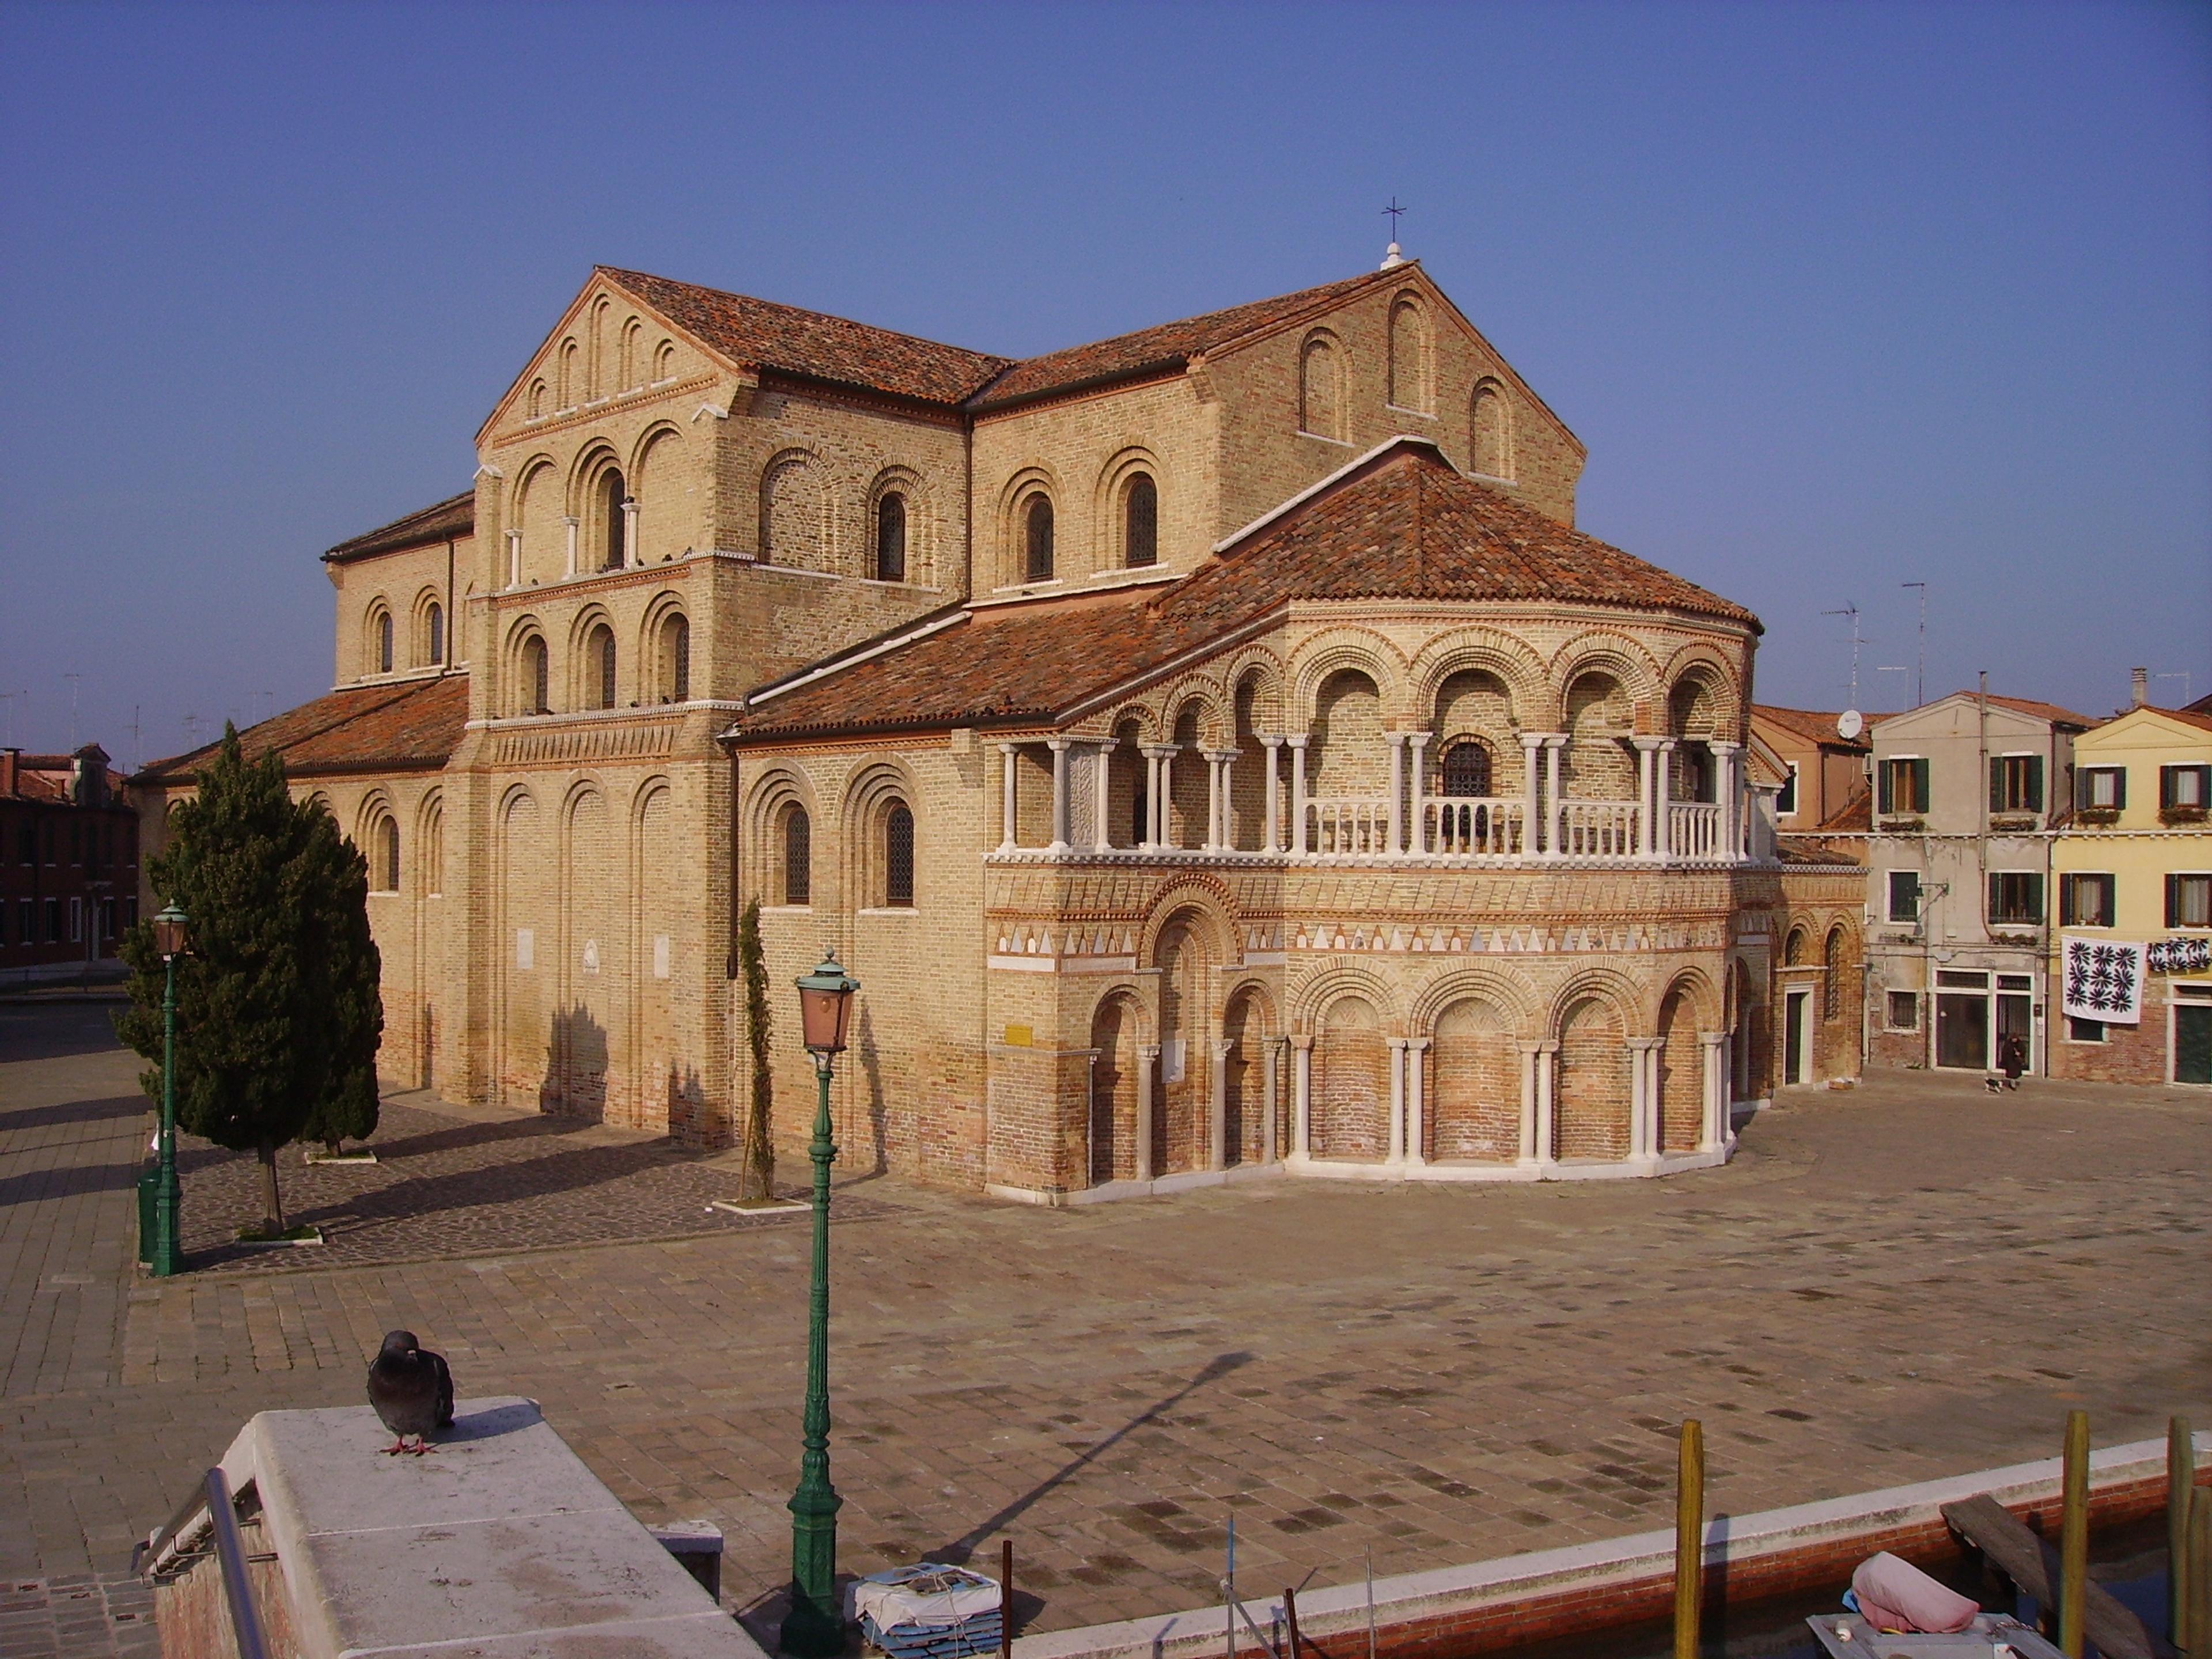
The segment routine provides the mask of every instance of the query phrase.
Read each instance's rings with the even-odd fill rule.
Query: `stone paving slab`
[[[836,1240],[833,1455],[846,1567],[861,1571],[928,1554],[994,1556],[1011,1535],[1042,1630],[1159,1612],[1211,1600],[1230,1505],[1237,1512],[1240,1580],[1255,1592],[1395,1573],[1614,1535],[1660,1524],[1669,1510],[1675,1425],[1686,1414],[1705,1420],[1716,1510],[1741,1513],[2052,1455],[2069,1407],[2087,1407],[2099,1444],[2159,1434],[2173,1410],[2212,1425],[2212,1101],[2190,1091],[2036,1085],[1999,1097],[1942,1077],[1905,1074],[1760,1115],[1733,1167],[1654,1182],[1409,1189],[1280,1180],[1060,1212],[860,1182]],[[760,1227],[688,1238],[139,1281],[121,1275],[101,1380],[10,1390],[0,1483],[0,1568],[32,1577],[112,1567],[256,1409],[353,1402],[380,1332],[404,1323],[447,1354],[466,1393],[526,1393],[642,1520],[711,1519],[726,1530],[726,1599],[756,1603],[788,1571],[787,1495],[796,1474],[806,1268],[804,1228]],[[60,1095],[106,1098],[112,1056],[53,1059]],[[35,1209],[127,1216],[128,1196],[90,1179]],[[88,1118],[66,1127],[95,1170],[108,1145]],[[0,1064],[0,1103],[32,1067]],[[884,1209],[847,1224],[863,1197]]]
[[[48,1579],[9,1579],[0,1583],[0,1659],[157,1659],[161,1650],[151,1583],[135,1575],[111,1573],[96,1576]]]

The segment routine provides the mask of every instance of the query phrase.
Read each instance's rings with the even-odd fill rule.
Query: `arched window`
[[[893,803],[884,816],[884,905],[890,908],[909,908],[915,902],[915,825],[912,813],[903,803]]]
[[[663,340],[656,353],[654,368],[654,380],[662,381],[673,378],[675,372],[676,355],[673,343]]]
[[[1131,568],[1151,567],[1158,562],[1158,497],[1156,483],[1149,475],[1139,473],[1130,480],[1124,496],[1124,532],[1125,564]]]
[[[1334,341],[1324,335],[1316,335],[1307,341],[1301,352],[1300,374],[1299,429],[1304,433],[1340,441],[1344,437],[1340,355]]]
[[[426,613],[427,663],[433,665],[443,665],[446,654],[445,619],[441,605],[434,601],[428,606]]]
[[[605,519],[605,569],[620,569],[625,566],[627,515],[623,507],[627,497],[623,477],[619,471],[610,468],[602,479],[600,488]]]
[[[387,673],[393,672],[395,658],[393,619],[389,611],[380,611],[375,623],[377,672]]]
[[[522,714],[542,714],[550,712],[550,664],[548,649],[543,637],[533,634],[524,644],[521,655]]]
[[[1427,329],[1419,306],[1408,297],[1395,304],[1390,315],[1388,403],[1397,408],[1424,413],[1430,412]]]
[[[1474,472],[1490,477],[1509,479],[1513,476],[1509,409],[1502,392],[1495,382],[1485,381],[1474,392],[1471,413],[1471,452]]]
[[[885,492],[878,503],[875,545],[875,578],[879,580],[897,582],[906,580],[907,508],[904,496],[896,491]]]
[[[1025,553],[1024,579],[1030,581],[1050,580],[1054,573],[1054,511],[1049,499],[1040,492],[1030,496],[1023,515]]]
[[[1786,937],[1783,964],[1790,968],[1803,964],[1807,935],[1804,927],[1800,927],[1792,929]]]
[[[1442,794],[1451,797],[1486,797],[1493,793],[1492,757],[1488,747],[1478,740],[1463,740],[1452,744],[1444,752],[1442,766]]]
[[[794,805],[787,808],[783,816],[782,856],[783,862],[782,901],[787,905],[811,904],[811,819],[804,808]]]
[[[376,834],[376,860],[375,873],[380,891],[396,892],[399,890],[400,871],[400,837],[396,820],[386,816],[380,822]]]
[[[532,382],[527,396],[526,413],[528,417],[534,420],[544,416],[547,391],[546,385],[542,378]]]
[[[588,687],[589,706],[601,710],[616,708],[616,644],[611,629],[604,623],[594,626],[586,639],[586,664],[590,678]]]
[[[1844,951],[1844,936],[1842,927],[1831,929],[1825,944],[1820,988],[1822,1014],[1824,1019],[1833,1020],[1844,1011],[1839,994]]]
[[[661,702],[687,702],[690,697],[688,618],[680,612],[669,616],[661,625],[659,635]]]

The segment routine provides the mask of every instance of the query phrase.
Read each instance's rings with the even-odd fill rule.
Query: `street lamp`
[[[183,1270],[178,1237],[181,1194],[176,1164],[174,1078],[175,961],[189,946],[188,918],[173,901],[152,919],[155,945],[165,963],[163,1096],[159,1149],[159,1170],[155,1187],[154,1237],[149,1264],[155,1277],[169,1277]]]
[[[828,1443],[830,1422],[828,1395],[829,1246],[830,1168],[836,1154],[830,1115],[830,1089],[836,1056],[845,1049],[852,997],[859,988],[829,950],[820,965],[798,979],[804,1045],[814,1058],[818,1084],[817,1110],[808,1155],[813,1164],[812,1251],[802,1461],[799,1484],[787,1505],[793,1515],[793,1579],[790,1606],[780,1635],[782,1650],[803,1659],[828,1659],[844,1651],[844,1630],[836,1589],[836,1516],[842,1503],[830,1480]]]

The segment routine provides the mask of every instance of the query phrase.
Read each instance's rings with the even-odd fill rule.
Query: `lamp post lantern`
[[[814,970],[798,978],[804,1044],[814,1059],[817,1079],[817,1109],[808,1154],[813,1165],[812,1247],[802,1460],[799,1485],[788,1503],[793,1522],[793,1579],[789,1609],[781,1631],[781,1648],[800,1659],[829,1659],[845,1649],[843,1623],[836,1589],[836,1516],[842,1503],[830,1479],[828,1444],[830,1423],[828,1386],[830,1168],[836,1155],[830,1112],[830,1091],[836,1056],[845,1049],[852,999],[860,984],[843,970],[831,949]]]
[[[174,1033],[175,1016],[175,960],[189,948],[188,917],[173,901],[152,919],[155,945],[165,963],[163,1092],[159,1149],[159,1165],[155,1194],[153,1242],[148,1263],[154,1276],[170,1277],[183,1270],[178,1231],[181,1196],[175,1153]]]

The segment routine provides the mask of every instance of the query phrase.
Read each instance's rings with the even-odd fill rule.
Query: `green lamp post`
[[[818,1087],[817,1109],[808,1153],[813,1166],[812,1249],[802,1459],[799,1482],[787,1505],[793,1517],[792,1601],[780,1635],[782,1650],[803,1659],[829,1659],[845,1649],[843,1623],[836,1589],[836,1516],[842,1503],[830,1479],[828,1443],[830,1423],[828,1384],[830,1170],[837,1151],[832,1137],[830,1090],[836,1056],[845,1049],[851,1001],[860,984],[845,972],[830,949],[819,966],[798,978],[804,1045],[815,1060]]]
[[[165,962],[163,1096],[154,1207],[154,1229],[149,1265],[154,1276],[169,1277],[183,1270],[179,1241],[180,1194],[175,1153],[174,1026],[175,1023],[175,960],[188,949],[188,918],[173,902],[152,919],[156,949]]]

